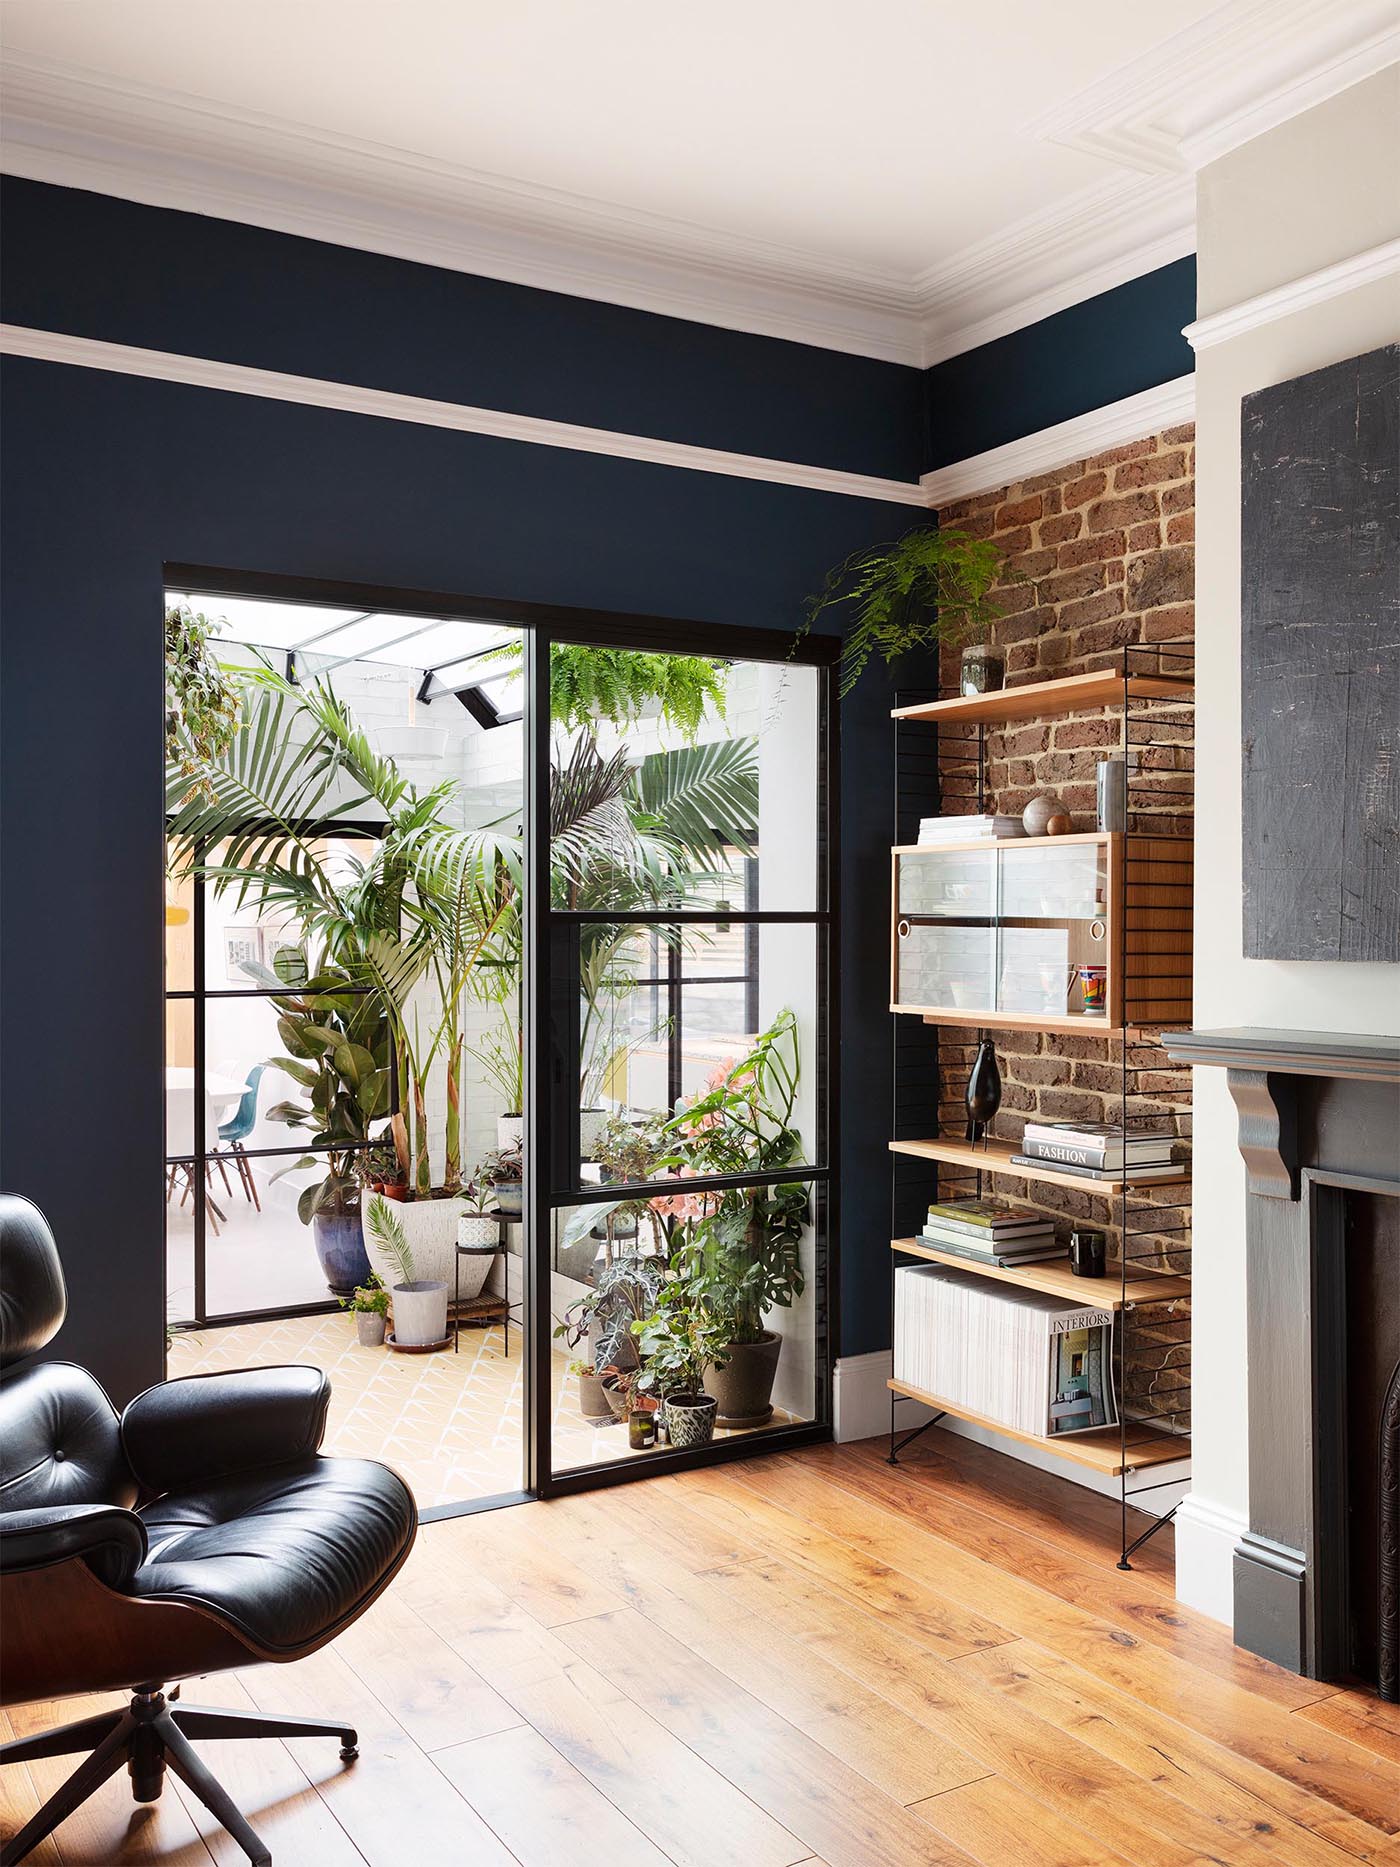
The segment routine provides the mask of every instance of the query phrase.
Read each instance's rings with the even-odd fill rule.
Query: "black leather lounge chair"
[[[52,1799],[0,1851],[0,1867],[12,1867],[126,1762],[137,1802],[159,1798],[167,1764],[257,1864],[273,1857],[196,1754],[191,1738],[326,1736],[337,1738],[347,1763],[356,1756],[356,1732],[346,1724],[196,1708],[164,1689],[188,1677],[261,1662],[294,1660],[321,1648],[366,1610],[404,1562],[416,1534],[415,1501],[396,1473],[372,1461],[319,1457],[330,1389],[319,1370],[301,1367],[260,1368],[163,1382],[137,1397],[119,1417],[93,1375],[69,1363],[32,1361],[64,1322],[66,1296],[58,1252],[42,1212],[26,1199],[0,1193],[0,1702],[8,1704],[89,1692],[131,1691],[131,1705],[0,1748],[0,1764],[91,1752]]]

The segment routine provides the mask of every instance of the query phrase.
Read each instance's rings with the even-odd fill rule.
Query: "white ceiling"
[[[690,9],[643,0],[363,0],[2,0],[6,166],[17,172],[189,207],[602,297],[919,362],[984,337],[1191,248],[1190,171],[1225,122],[1250,126],[1278,95],[1309,102],[1383,62],[1396,7],[1378,0],[1189,0],[997,0],[714,0]]]

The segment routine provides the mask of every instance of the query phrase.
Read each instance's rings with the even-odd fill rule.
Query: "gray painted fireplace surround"
[[[1246,1244],[1249,1429],[1249,1524],[1234,1559],[1235,1642],[1306,1677],[1340,1678],[1348,1669],[1348,1572],[1345,1446],[1347,1303],[1366,1300],[1366,1291],[1349,1289],[1345,1220],[1348,1194],[1400,1197],[1400,1039],[1356,1034],[1240,1028],[1173,1033],[1164,1039],[1169,1056],[1185,1064],[1224,1066],[1237,1113],[1247,1188]]]

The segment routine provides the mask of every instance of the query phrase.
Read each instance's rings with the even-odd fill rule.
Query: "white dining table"
[[[225,1122],[246,1091],[246,1083],[206,1070],[203,1080],[205,1094],[219,1122]],[[189,1066],[165,1066],[165,1090],[192,1092],[195,1084],[195,1070]]]

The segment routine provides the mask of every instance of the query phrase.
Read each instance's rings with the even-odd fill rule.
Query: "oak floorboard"
[[[745,1867],[795,1867],[807,1849],[769,1813],[737,1788],[495,1587],[444,1552],[432,1564],[416,1564],[409,1580],[413,1605],[456,1647],[471,1654],[479,1671],[521,1716],[680,1867],[714,1867],[717,1861],[743,1862]]]
[[[956,1433],[934,1428],[901,1454],[897,1471],[915,1483],[926,1483],[964,1501],[988,1517],[1097,1564],[1116,1562],[1120,1549],[1120,1520],[1117,1502],[1001,1454]],[[1134,1574],[1169,1597],[1176,1596],[1172,1529],[1169,1525],[1133,1556]],[[888,1439],[884,1436],[870,1440],[814,1448],[810,1456],[818,1467],[827,1459],[854,1457],[888,1472]],[[1073,1509],[1064,1508],[1067,1491],[1073,1498]]]
[[[469,1859],[474,1867],[513,1867],[514,1858],[479,1816],[332,1647],[292,1664],[254,1668],[239,1675],[259,1708],[270,1712],[344,1718],[358,1729],[360,1756],[353,1764],[340,1763],[334,1746],[319,1738],[291,1739],[287,1746],[317,1792],[370,1867],[435,1867]]]
[[[472,1805],[523,1867],[633,1867],[670,1867],[667,1856],[537,1732],[524,1725],[434,1753],[434,1763]]]
[[[1393,1764],[1400,1765],[1400,1706],[1385,1703],[1373,1694],[1347,1688],[1300,1709],[1297,1715],[1347,1738]]]
[[[1174,1795],[1204,1816],[1244,1823],[1252,1849],[1301,1867],[1346,1867],[1346,1852],[1364,1859],[1389,1844],[1381,1831],[1339,1814],[1333,1806],[1114,1691],[1057,1656],[1023,1641],[957,1662],[959,1671],[978,1677],[1014,1702]]]
[[[560,1630],[562,1639],[731,1781],[764,1803],[782,1824],[834,1867],[951,1867],[970,1859],[961,1849],[938,1839],[901,1805],[885,1795],[672,1638],[630,1609],[573,1623]]]
[[[1312,1703],[1330,1688],[1301,1678],[1234,1645],[1229,1630],[1145,1585],[1135,1573],[1125,1573],[1099,1558],[1092,1562],[1065,1555],[1039,1540],[1003,1526],[968,1505],[922,1487],[908,1485],[900,1473],[859,1458],[836,1457],[824,1472],[842,1487],[906,1518],[917,1526],[953,1542],[968,1555],[1053,1593],[1065,1602],[1122,1625],[1145,1640],[1291,1710]]]
[[[911,1806],[911,1812],[929,1820],[977,1860],[991,1867],[1006,1858],[1009,1839],[1013,1834],[1019,1867],[1132,1867],[1123,1855],[1106,1847],[1086,1832],[1002,1777],[987,1777]]]
[[[0,1773],[0,1835],[8,1837],[18,1832],[37,1812],[41,1799],[34,1785],[28,1764],[6,1766]],[[51,1834],[27,1857],[33,1867],[61,1867],[61,1857],[56,1840]],[[0,1711],[0,1743],[10,1742],[16,1735],[6,1711]]]
[[[803,1549],[808,1526],[844,1522],[853,1552],[866,1558],[871,1547],[914,1588],[919,1575],[937,1573],[941,1593],[972,1611],[989,1611],[994,1601],[1001,1623],[1020,1637],[1033,1639],[1189,1726],[1290,1779],[1294,1783],[1390,1835],[1400,1831],[1400,1774],[1356,1743],[1308,1725],[1253,1692],[1142,1641],[1137,1635],[1071,1606],[1008,1573],[989,1570],[950,1541],[911,1524],[896,1513],[872,1504],[858,1514],[840,1499],[839,1488],[782,1460],[786,1470],[763,1475],[762,1491],[747,1487],[742,1466],[735,1469],[736,1483],[747,1492],[740,1508],[766,1523],[770,1537],[792,1536],[784,1521],[801,1526],[793,1541]],[[717,1494],[711,1473],[701,1471],[667,1481],[713,1506],[735,1509],[732,1489]]]

